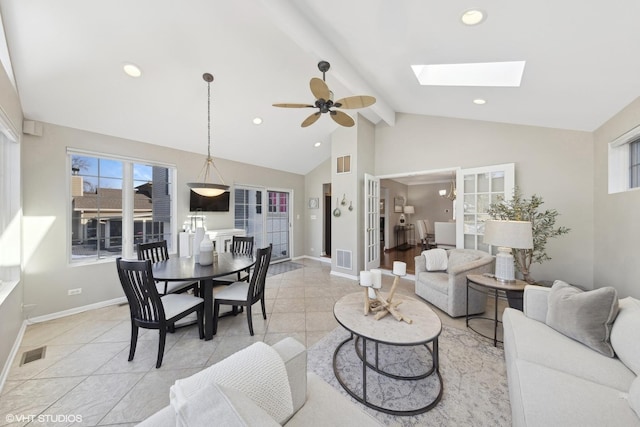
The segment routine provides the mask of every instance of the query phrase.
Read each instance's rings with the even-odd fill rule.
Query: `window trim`
[[[608,193],[612,194],[630,191],[635,191],[640,190],[640,187],[630,188],[630,144],[636,141],[640,140],[640,125],[638,125],[616,138],[608,144]]]
[[[73,213],[72,208],[71,181],[71,157],[75,155],[88,156],[126,162],[123,166],[123,181],[127,174],[126,169],[131,169],[131,178],[134,163],[167,168],[170,170],[170,181],[171,191],[174,196],[171,202],[171,215],[172,221],[170,233],[171,233],[171,248],[177,249],[178,242],[177,205],[178,201],[177,192],[177,167],[175,164],[116,154],[75,148],[67,146],[66,149],[65,174],[66,190],[66,237],[67,265],[70,267],[99,264],[107,262],[114,262],[117,256],[109,257],[78,260],[72,260],[72,243],[70,226]],[[135,251],[129,237],[125,237],[123,229],[123,243],[122,258],[136,258]],[[133,214],[125,213],[123,209],[123,220],[133,219]],[[123,198],[126,197],[128,192],[123,189]],[[127,205],[127,200],[123,200],[123,208]],[[127,164],[132,166],[127,168]]]

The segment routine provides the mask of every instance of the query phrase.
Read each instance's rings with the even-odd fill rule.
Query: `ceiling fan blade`
[[[341,104],[340,108],[347,109],[351,109],[364,108],[374,104],[376,102],[376,98],[372,96],[360,95],[362,96],[352,96],[340,99],[334,103],[337,104]]]
[[[310,88],[312,92],[316,99],[320,99],[329,100],[331,96],[329,88],[323,80],[319,78],[312,78],[310,82]]]
[[[341,111],[330,111],[331,118],[337,123],[342,126],[346,127],[350,127],[354,126],[355,122],[354,121],[350,116],[345,113]]]
[[[318,120],[321,115],[321,113],[319,112],[315,112],[309,116],[302,122],[301,127],[307,127],[314,123]]]
[[[291,103],[278,103],[276,104],[271,104],[275,107],[288,108],[298,108],[313,107],[315,106],[307,104]]]

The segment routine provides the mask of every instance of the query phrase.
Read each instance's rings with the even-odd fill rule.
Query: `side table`
[[[494,347],[497,347],[497,342],[503,342],[497,339],[497,331],[498,323],[502,323],[498,318],[498,298],[507,299],[507,291],[512,299],[514,294],[519,294],[521,299],[527,282],[519,280],[508,283],[504,283],[496,280],[494,276],[490,276],[478,274],[467,275],[466,300],[466,326],[473,331],[482,336],[489,339],[493,339]],[[479,315],[469,315],[468,303],[469,293],[469,288],[494,296],[494,317],[492,318]],[[473,319],[480,319],[494,321],[494,332],[493,337],[488,336],[472,327],[469,322]]]

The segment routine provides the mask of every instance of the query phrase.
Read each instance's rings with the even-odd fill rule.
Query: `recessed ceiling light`
[[[473,100],[473,103],[477,105],[482,105],[486,104],[486,100],[484,99],[478,98]]]
[[[314,145],[314,147],[320,147],[322,143],[320,142],[316,142]]]
[[[253,120],[253,124],[258,125],[262,124],[263,122],[262,118],[258,117],[255,117]]]
[[[462,14],[461,19],[462,23],[466,25],[471,26],[477,25],[484,21],[486,17],[485,13],[483,11],[475,9],[471,9],[466,11]]]
[[[413,71],[421,85],[442,86],[476,86],[499,87],[519,87],[520,85],[526,61],[509,61],[507,62],[473,63],[449,64],[411,65]]]
[[[123,68],[124,72],[131,77],[135,78],[140,77],[142,73],[140,68],[134,64],[128,63],[123,66]]]

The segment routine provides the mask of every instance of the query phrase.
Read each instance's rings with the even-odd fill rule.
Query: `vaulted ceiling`
[[[338,125],[325,116],[306,129],[299,126],[313,109],[275,109],[273,102],[314,103],[308,80],[322,76],[316,65],[322,59],[332,63],[325,80],[337,98],[359,94],[375,95],[378,103],[359,112],[375,123],[384,122],[393,127],[396,112],[452,117],[559,128],[592,131],[640,95],[640,32],[637,27],[640,2],[633,0],[609,2],[559,1],[543,0],[535,2],[486,0],[469,1],[311,0],[0,0],[0,8],[15,82],[26,118],[206,154],[207,121],[206,86],[201,74],[209,71],[216,78],[212,84],[212,155],[219,157],[305,174],[330,156],[330,135]],[[454,87],[420,86],[410,66],[416,64],[471,63],[496,61],[526,61],[521,87]],[[464,10],[477,7],[486,13],[486,21],[476,26],[464,26],[459,20]],[[123,74],[122,65],[131,62],[141,67],[142,77],[135,79]],[[487,99],[485,106],[471,103],[476,98]],[[251,122],[257,116],[264,121],[259,127]]]

